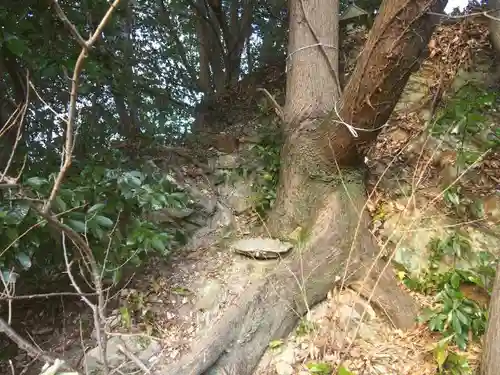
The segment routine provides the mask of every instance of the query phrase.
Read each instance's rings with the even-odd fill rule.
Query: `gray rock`
[[[251,182],[243,180],[237,180],[232,184],[228,184],[222,185],[218,187],[219,194],[224,197],[229,206],[234,210],[236,214],[240,214],[246,211],[252,207],[251,197],[253,193],[252,189]]]
[[[276,373],[279,375],[293,375],[294,371],[293,367],[289,364],[284,362],[277,362],[275,368],[276,366]]]
[[[225,206],[221,204],[218,204],[218,209],[209,221],[208,226],[210,229],[215,230],[221,228],[228,227],[232,225],[234,221],[234,217],[230,209]]]
[[[361,317],[361,316],[357,311],[356,309],[348,305],[341,305],[337,311],[339,315],[339,321],[343,329],[344,329],[349,325],[354,325],[354,326],[360,321]]]
[[[174,218],[181,219],[185,218],[191,215],[194,211],[193,209],[187,207],[181,208],[176,208],[170,207],[164,209],[167,214]]]
[[[238,154],[223,154],[225,155],[220,155],[217,159],[209,161],[209,166],[213,169],[235,169],[241,166],[241,160]]]
[[[189,240],[185,247],[188,249],[193,250],[201,248],[208,248],[212,246],[217,243],[218,237],[216,231],[208,227],[204,227],[197,230],[192,236]]]
[[[129,361],[123,353],[119,349],[119,345],[123,346],[127,350],[136,355],[146,366],[150,365],[150,359],[156,355],[162,349],[159,343],[153,340],[139,336],[127,336],[122,338],[119,336],[111,336],[107,342],[107,356],[108,364],[112,369]],[[99,374],[101,369],[102,360],[99,346],[87,351],[85,358],[86,366],[88,373],[94,373]],[[133,369],[135,365],[130,368]]]
[[[204,216],[204,213],[200,212],[195,212],[194,214],[189,217],[185,218],[185,223],[189,223],[194,225],[198,227],[202,227],[208,225],[209,221],[209,219],[206,214]]]
[[[282,242],[276,239],[256,237],[256,238],[241,239],[233,243],[231,247],[233,251],[246,256],[258,259],[272,259],[277,258],[281,255],[283,255],[288,252],[293,248],[293,244],[286,242]]]
[[[157,210],[149,213],[148,219],[155,223],[159,224],[166,223],[171,223],[176,221],[180,219],[183,219],[190,216],[194,211],[193,209],[189,208],[165,208],[163,209]]]
[[[204,196],[196,201],[196,204],[202,207],[205,212],[209,215],[212,214],[215,210],[217,202],[217,197],[213,196]]]
[[[195,205],[201,208],[206,213],[209,215],[213,213],[215,209],[217,201],[217,197],[213,196],[209,191],[205,192],[193,186],[189,187],[189,193],[191,197],[195,202]]]
[[[201,290],[199,293],[201,298],[196,302],[195,306],[197,310],[202,310],[207,311],[213,309],[218,303],[218,297],[222,289],[222,284],[217,280],[210,280]]]
[[[287,345],[285,349],[283,351],[279,356],[279,361],[280,361],[287,364],[292,365],[296,362],[296,352],[293,346],[291,345]]]

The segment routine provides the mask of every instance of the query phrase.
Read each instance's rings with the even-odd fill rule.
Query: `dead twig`
[[[490,14],[491,13],[495,12],[500,10],[499,8],[494,8],[496,9],[491,9],[487,11],[479,12],[475,12],[462,15],[450,15],[442,13],[431,12],[427,12],[427,14],[437,16],[448,19],[453,20],[458,20],[479,16],[483,16],[487,18],[491,19],[495,21],[500,22],[500,18],[495,17]]]
[[[23,105],[22,105],[20,113],[20,118],[17,124],[17,128],[16,137],[9,158],[2,174],[0,177],[0,182],[7,175],[13,161],[16,150],[22,137],[21,136],[24,120],[29,102],[29,96],[30,90],[28,85],[29,81],[29,70],[26,74],[26,91]],[[19,176],[16,180],[16,184],[19,178]]]
[[[117,346],[118,350],[122,352],[125,356],[133,362],[146,374],[151,374],[151,370],[147,368],[141,360],[135,355],[120,344],[118,345]]]
[[[64,12],[61,8],[58,2],[58,0],[53,0],[53,6],[56,13],[61,20],[64,24],[70,31],[82,48],[87,49],[87,43],[83,37],[80,34],[76,28],[72,23],[67,17]]]
[[[46,293],[33,295],[29,295],[13,296],[15,295],[0,296],[0,300],[29,300],[41,298],[46,298],[66,296],[86,296],[90,297],[96,295],[96,293],[85,293],[65,292],[55,292],[51,293]]]
[[[281,106],[276,102],[275,98],[271,95],[267,89],[263,88],[258,88],[257,91],[263,92],[265,95],[270,101],[273,106],[275,111],[277,115],[284,124],[285,120],[284,112]]]

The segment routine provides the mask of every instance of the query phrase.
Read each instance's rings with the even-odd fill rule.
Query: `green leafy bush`
[[[148,213],[165,208],[184,208],[188,203],[188,196],[178,189],[171,180],[161,172],[150,172],[129,169],[118,162],[111,168],[102,167],[102,160],[91,160],[76,173],[72,173],[63,183],[54,202],[53,211],[62,222],[85,237],[100,266],[104,268],[104,275],[115,280],[119,277],[123,265],[127,263],[138,266],[151,252],[165,257],[176,242],[182,240],[182,234],[172,228],[160,228],[148,219]],[[44,222],[33,208],[33,204],[41,204],[49,195],[53,185],[56,173],[52,173],[46,178],[39,176],[26,176],[23,182],[24,192],[30,196],[27,200],[14,190],[7,191],[0,200],[0,264],[5,276],[12,269],[43,275],[58,271],[63,264],[61,237]],[[72,250],[68,243],[68,251]]]
[[[467,358],[454,351],[449,349],[449,343],[452,337],[448,337],[439,341],[434,350],[434,358],[438,366],[437,375],[472,375],[472,370],[468,362]]]
[[[484,332],[486,327],[487,311],[475,301],[468,298],[461,290],[461,286],[465,284],[472,284],[484,290],[489,290],[495,274],[496,261],[492,255],[485,252],[473,253],[469,240],[464,236],[458,233],[452,233],[449,237],[442,239],[434,239],[430,244],[429,267],[419,280],[407,278],[403,281],[410,288],[426,294],[435,293],[437,306],[431,309],[426,309],[419,320],[428,324],[430,330],[440,332],[464,351],[470,338],[478,339]],[[467,269],[459,269],[454,266],[458,261],[466,258],[472,266]],[[445,270],[441,270],[441,262],[445,255],[451,260],[453,265]]]
[[[487,134],[482,141],[484,150],[491,147],[498,147],[500,144],[500,127],[495,127],[492,129],[488,129],[489,122],[488,113],[495,112],[498,102],[499,97],[497,92],[485,88],[471,82],[461,87],[449,101],[438,117],[431,131],[435,134],[443,134],[450,130],[464,141],[472,137],[485,133]],[[474,156],[470,151],[459,153],[459,160],[466,164],[470,164],[477,159],[478,154]]]

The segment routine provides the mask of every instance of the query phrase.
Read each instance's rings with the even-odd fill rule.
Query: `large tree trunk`
[[[334,94],[338,92],[337,79],[332,70],[338,71],[337,64],[328,64],[324,52],[332,58],[337,49],[323,51],[307,47],[319,42],[326,46],[335,45],[339,37],[331,38],[332,34],[337,32],[324,17],[332,16],[311,10],[332,8],[335,0],[324,0],[292,1],[289,53],[293,53],[290,60],[287,87],[286,120],[286,140],[282,152],[283,165],[276,207],[269,226],[277,236],[289,233],[299,227],[309,231],[327,221],[336,221],[335,216],[328,216],[322,208],[330,206],[333,200],[340,198],[339,190],[345,190],[345,181],[358,183],[364,187],[362,158],[364,148],[375,139],[379,128],[387,121],[402,92],[411,73],[417,69],[437,20],[428,15],[427,11],[442,12],[447,2],[434,0],[408,1],[389,0],[384,2],[351,78],[341,99]],[[389,268],[374,293],[375,302],[384,307],[390,319],[401,328],[412,326],[416,308],[411,299],[398,288]],[[363,264],[363,269],[371,264],[377,253],[377,247],[371,241],[371,246],[365,248],[362,254],[353,258]],[[324,258],[332,249],[325,240],[325,248],[311,247],[317,257]],[[350,246],[340,250],[336,261],[343,262],[349,257]],[[346,216],[356,220],[358,214],[353,205],[348,205]],[[343,123],[356,125],[358,137],[354,137]],[[366,296],[374,286],[371,281],[360,288]],[[366,225],[359,228],[358,236],[371,236]],[[364,197],[348,190],[348,198],[357,201]],[[348,265],[348,274],[353,274],[356,280],[356,272],[353,265]],[[354,238],[355,232],[344,232],[345,237]],[[326,115],[332,108],[336,109],[332,117]],[[383,265],[379,262],[374,268],[381,270]],[[316,36],[312,35],[311,28],[315,28]],[[367,274],[357,272],[361,277]]]
[[[499,264],[496,271],[496,275],[493,287],[492,295],[490,301],[488,317],[488,328],[485,337],[481,367],[481,375],[496,375],[499,373],[500,363],[500,264]]]
[[[290,0],[290,28],[285,135],[286,140],[282,152],[283,164],[276,208],[270,218],[270,226],[275,235],[284,236],[299,227],[306,231],[306,240],[272,271],[252,280],[251,285],[201,337],[194,341],[189,354],[161,371],[170,374],[251,374],[270,341],[287,335],[307,308],[324,299],[335,282],[348,270],[347,283],[366,277],[366,285],[355,284],[364,296],[369,294],[378,277],[382,275],[373,299],[397,327],[407,328],[413,325],[416,307],[412,299],[398,288],[391,272],[382,272],[382,264],[376,262],[372,273],[367,270],[378,251],[368,230],[369,217],[361,211],[366,198],[361,146],[375,138],[377,132],[360,132],[360,140],[353,138],[345,126],[331,120],[329,114],[340,98],[342,103],[340,115],[355,126],[372,129],[387,121],[411,72],[419,66],[419,59],[429,40],[436,21],[427,12],[442,12],[447,1],[431,0],[386,0],[371,32],[365,49],[342,98],[337,82],[337,18],[338,0]],[[324,51],[319,50],[318,43],[324,44]],[[360,233],[355,237],[359,221]]]
[[[500,55],[500,22],[497,20],[500,15],[500,0],[489,0],[488,2],[489,14],[497,19],[488,19],[489,24],[490,36],[491,41],[494,48],[498,55]]]

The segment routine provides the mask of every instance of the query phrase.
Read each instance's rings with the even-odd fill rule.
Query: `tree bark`
[[[202,18],[198,17],[196,21],[196,29],[198,37],[199,43],[199,62],[200,68],[199,81],[199,85],[202,91],[205,95],[209,95],[213,92],[213,88],[211,83],[210,74],[209,48],[208,43],[206,31],[206,27]]]
[[[364,148],[373,141],[389,117],[400,96],[411,73],[419,68],[421,57],[438,19],[428,14],[427,11],[442,12],[447,1],[431,0],[410,0],[403,3],[397,0],[387,0],[383,4],[343,95],[338,102],[334,95],[334,79],[319,51],[307,47],[315,43],[311,32],[307,38],[303,17],[298,25],[292,20],[301,17],[300,6],[292,7],[290,45],[291,63],[287,87],[287,102],[285,106],[285,116],[288,121],[286,139],[282,152],[283,165],[275,212],[271,217],[271,226],[275,231],[292,230],[298,226],[306,226],[312,222],[315,206],[322,204],[322,190],[329,190],[329,186],[311,187],[310,175],[336,175],[339,167],[360,168]],[[345,125],[340,123],[335,111],[330,117],[325,114],[336,107],[343,123],[356,125],[358,135],[354,137]],[[319,39],[327,45],[333,41],[325,38],[319,29],[321,18],[314,22]],[[306,2],[317,7],[320,0]],[[322,88],[321,93],[316,87]]]
[[[500,55],[500,22],[497,20],[500,14],[500,0],[489,0],[488,3],[489,14],[497,19],[487,19],[489,23],[490,37],[492,44],[497,54],[497,56]]]
[[[495,375],[499,373],[500,363],[500,264],[497,265],[496,276],[494,281],[492,295],[490,301],[488,316],[488,325],[485,337],[481,365],[481,375]]]
[[[336,117],[329,115],[336,105],[340,116],[357,127],[374,129],[387,121],[411,72],[418,67],[436,22],[426,11],[442,12],[447,1],[431,0],[386,0],[371,31],[364,51],[342,97],[336,80],[338,52],[337,19],[338,0],[290,0],[290,29],[287,86],[285,140],[281,155],[282,167],[275,210],[271,213],[269,227],[275,236],[281,237],[300,227],[306,234],[304,241],[296,247],[290,257],[280,262],[276,269],[253,280],[251,285],[200,338],[194,341],[190,352],[161,373],[250,375],[270,341],[286,336],[307,308],[324,299],[334,284],[346,274],[346,284],[354,283],[363,296],[370,295],[380,275],[380,280],[372,299],[396,326],[403,329],[413,326],[417,310],[413,299],[398,288],[391,270],[383,272],[383,264],[376,261],[372,272],[367,272],[378,250],[368,229],[369,216],[361,210],[366,200],[365,177],[362,160],[364,145],[375,139],[377,132],[360,132],[359,141]],[[356,282],[365,279],[364,286]],[[323,44],[323,52],[317,44]]]

